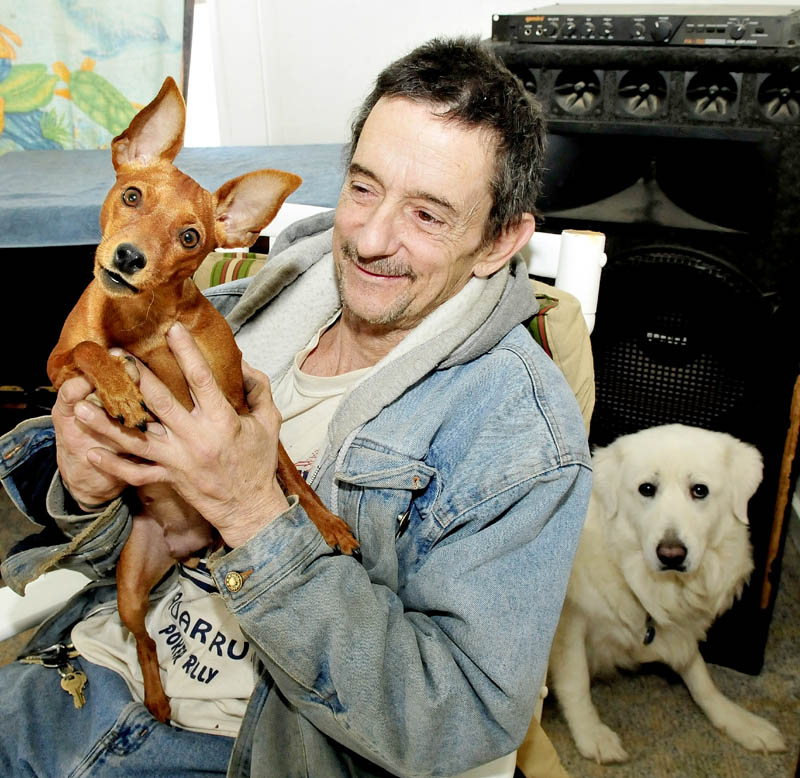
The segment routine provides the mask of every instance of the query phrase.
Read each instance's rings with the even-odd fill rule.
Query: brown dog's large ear
[[[248,247],[254,243],[262,229],[271,222],[287,197],[301,185],[302,179],[291,173],[275,170],[262,170],[240,176],[223,184],[214,195],[215,223],[217,246],[225,248]]]
[[[621,470],[618,453],[619,447],[615,442],[603,448],[595,449],[592,453],[593,485],[593,494],[602,508],[606,518],[610,518],[617,513],[618,505],[618,494],[621,482],[620,476]]]
[[[749,500],[755,492],[762,480],[763,468],[763,461],[760,452],[753,446],[731,437],[728,446],[728,470],[732,493],[732,510],[736,519],[746,525],[749,524],[747,512]]]
[[[124,165],[146,165],[162,159],[172,162],[183,146],[186,110],[184,101],[175,81],[167,76],[157,96],[135,116],[126,130],[114,139],[111,144],[113,166],[117,170]]]

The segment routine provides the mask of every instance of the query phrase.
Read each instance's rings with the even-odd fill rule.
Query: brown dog
[[[248,412],[244,394],[240,352],[227,323],[190,279],[202,260],[217,247],[250,246],[302,180],[290,173],[266,169],[234,178],[212,194],[171,164],[184,143],[185,103],[174,81],[167,77],[157,97],[134,117],[129,128],[112,141],[112,161],[118,177],[102,207],[100,220],[103,236],[95,256],[94,278],[67,319],[46,369],[55,388],[79,373],[88,377],[108,414],[127,426],[144,430],[150,418],[137,385],[126,369],[126,359],[108,354],[111,347],[122,348],[146,364],[188,409],[193,405],[186,382],[166,342],[165,335],[173,323],[179,320],[193,335],[230,403],[240,415]],[[169,719],[170,707],[161,682],[155,644],[144,629],[150,591],[176,560],[183,560],[217,540],[213,528],[172,490],[160,484],[138,489],[142,511],[135,518],[117,567],[118,605],[122,621],[135,637],[145,688],[145,705],[161,722]],[[358,546],[346,523],[328,511],[298,472],[283,447],[279,446],[278,478],[285,492],[299,495],[300,502],[329,545],[350,555]]]

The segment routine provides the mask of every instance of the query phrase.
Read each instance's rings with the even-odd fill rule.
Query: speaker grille
[[[735,119],[736,115],[735,107],[737,103],[739,94],[739,85],[735,75],[721,70],[705,70],[690,74],[686,74],[686,88],[685,95],[690,117],[711,121],[727,121]]]
[[[731,432],[748,440],[754,437],[753,423],[763,391],[760,378],[743,355],[758,353],[758,340],[766,335],[771,309],[757,288],[739,271],[716,258],[694,250],[668,246],[638,249],[615,256],[604,272],[600,293],[597,326],[592,338],[597,388],[597,403],[592,422],[592,443],[602,446],[619,436],[651,426],[676,422]],[[731,314],[747,310],[748,328],[731,330]]]
[[[601,83],[599,74],[593,70],[580,68],[570,68],[560,72],[555,81],[553,95],[554,102],[562,112],[571,115],[580,116],[590,113],[598,106],[601,92]]]
[[[757,94],[757,100],[761,114],[772,121],[790,123],[798,122],[800,118],[800,76],[796,73],[778,73],[763,76]]]
[[[663,115],[667,105],[667,97],[668,89],[666,77],[657,70],[647,69],[629,71],[620,76],[617,87],[617,108],[619,113],[639,118],[651,118]]]

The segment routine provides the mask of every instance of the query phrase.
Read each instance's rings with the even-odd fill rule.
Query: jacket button
[[[231,592],[237,592],[241,590],[243,586],[244,579],[240,573],[235,571],[233,571],[226,574],[224,581],[225,587]]]

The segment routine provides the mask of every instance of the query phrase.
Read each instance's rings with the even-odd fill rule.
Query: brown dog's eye
[[[194,229],[189,228],[183,231],[180,235],[180,240],[183,246],[187,248],[193,248],[197,246],[200,240],[199,233]]]
[[[122,193],[122,199],[124,204],[130,207],[137,207],[141,204],[142,195],[141,191],[134,187],[129,187]]]
[[[645,497],[653,497],[657,490],[657,486],[649,482],[645,482],[639,485],[638,490],[641,495]]]
[[[705,484],[700,483],[692,485],[690,492],[693,498],[698,499],[703,499],[708,496],[709,492],[708,488]]]

